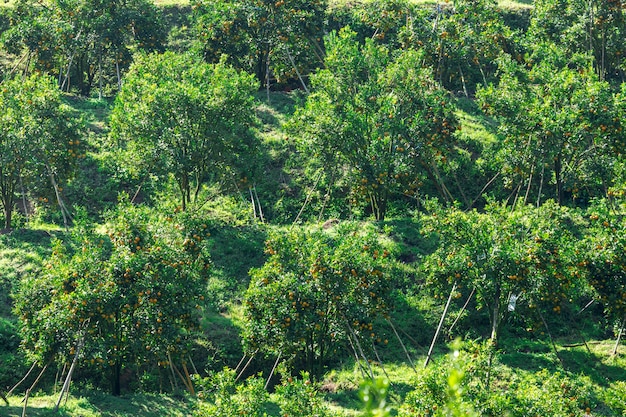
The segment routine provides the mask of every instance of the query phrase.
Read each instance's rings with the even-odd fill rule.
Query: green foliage
[[[468,342],[462,349],[458,342],[454,345],[453,352],[427,368],[420,370],[414,378],[413,386],[415,390],[409,393],[400,409],[399,416],[408,416],[421,415],[429,417],[437,416],[441,417],[446,416],[456,417],[467,416],[478,416],[471,401],[477,393],[484,392],[485,387],[489,382],[489,372],[488,363],[493,348],[488,341],[484,346]]]
[[[126,77],[123,89],[117,98],[111,117],[111,128],[116,144],[127,152],[129,161],[140,177],[152,174],[166,176],[170,174],[175,178],[180,192],[182,209],[196,200],[203,185],[209,182],[225,181],[230,184],[240,179],[242,185],[246,185],[255,172],[253,157],[256,146],[256,140],[250,129],[255,120],[252,104],[255,85],[251,76],[236,70],[222,62],[212,65],[201,63],[190,56],[167,53],[139,56]]]
[[[390,386],[389,380],[381,378],[378,378],[373,380],[367,380],[361,384],[359,394],[364,404],[365,412],[365,417],[389,417],[391,414],[391,408],[387,403],[387,398]]]
[[[355,42],[355,33],[347,29],[328,36],[325,68],[312,77],[314,92],[307,99],[306,106],[297,111],[291,124],[291,130],[303,137],[300,146],[315,157],[316,165],[322,166],[331,183],[347,176],[346,181],[351,193],[351,204],[360,207],[367,205],[377,220],[384,219],[389,201],[396,194],[416,197],[424,181],[428,178],[440,188],[437,164],[445,162],[457,124],[447,93],[433,80],[429,69],[422,66],[422,56],[418,52],[406,51],[393,58],[390,51],[369,41],[362,47]]]
[[[512,189],[515,196],[525,202],[536,201],[538,205],[547,198],[552,198],[561,204],[566,204],[568,199],[574,202],[600,196],[613,175],[611,168],[614,149],[621,149],[623,133],[617,105],[613,93],[608,83],[600,81],[596,75],[570,57],[562,50],[552,45],[538,45],[535,50],[545,54],[548,60],[540,61],[527,70],[520,64],[509,58],[502,58],[499,62],[501,77],[498,87],[491,85],[478,91],[478,98],[484,110],[500,120],[499,128],[502,139],[503,170],[506,188]]]
[[[207,2],[200,0],[193,3],[194,15],[194,31],[197,39],[195,49],[199,51],[206,61],[216,63],[221,60],[221,55],[226,53],[228,61],[240,69],[256,74],[258,81],[262,84],[269,84],[272,76],[283,83],[310,72],[321,64],[324,51],[321,43],[324,31],[324,15],[326,8],[326,0],[282,0],[240,1],[224,0]]]
[[[121,204],[120,209],[109,218],[108,236],[88,229],[78,228],[70,244],[54,243],[54,250],[41,274],[23,280],[15,296],[15,312],[21,321],[23,346],[34,359],[41,363],[56,359],[67,362],[82,349],[81,359],[87,364],[95,367],[103,373],[111,372],[112,392],[119,394],[120,370],[135,365],[167,365],[171,356],[187,358],[189,341],[197,324],[197,313],[204,297],[208,264],[207,254],[203,247],[207,227],[205,223],[188,215],[173,217],[160,216],[150,219],[150,213],[144,208]]]
[[[544,42],[552,42],[564,48],[569,57],[583,52],[591,57],[594,70],[600,79],[623,81],[625,49],[622,40],[626,26],[622,2],[616,0],[602,1],[594,0],[590,1],[584,0],[539,0],[534,2],[534,10],[530,23],[528,42],[536,44]]]
[[[0,317],[0,392],[4,393],[5,387],[8,387],[21,377],[21,373],[26,372],[24,357],[18,350],[20,342],[20,337],[16,323],[3,317]]]
[[[240,416],[259,417],[268,416],[264,411],[264,405],[269,399],[264,387],[264,380],[259,377],[250,377],[243,383],[238,383],[236,379],[236,371],[226,368],[225,369],[206,378],[196,379],[200,386],[198,397],[202,400],[198,403],[197,408],[194,412],[194,417],[236,417]]]
[[[451,8],[439,5],[431,12],[418,14],[401,29],[400,37],[403,47],[424,50],[427,63],[434,68],[434,78],[451,91],[462,92],[467,97],[475,91],[477,85],[483,85],[495,79],[497,67],[493,64],[502,53],[515,54],[514,36],[512,30],[505,24],[502,14],[493,0],[454,0]]]
[[[2,115],[0,119],[0,199],[4,212],[4,227],[8,229],[12,227],[12,216],[18,192],[26,199],[25,190],[30,190],[41,199],[45,199],[61,192],[63,184],[73,173],[77,158],[83,157],[85,149],[80,133],[80,122],[63,102],[54,81],[47,76],[33,75],[27,78],[17,77],[4,81],[0,89],[0,111]]]
[[[244,300],[245,308],[245,320],[244,339],[250,351],[258,350],[286,357],[296,356],[296,368],[307,369],[314,375],[319,375],[327,360],[336,352],[338,343],[348,340],[358,344],[359,340],[382,343],[374,328],[374,320],[379,316],[388,314],[391,278],[389,274],[389,251],[382,246],[377,237],[371,230],[359,231],[356,224],[338,225],[336,230],[307,232],[296,230],[270,234],[266,247],[269,258],[263,267],[251,271],[252,279]]]
[[[441,296],[450,291],[449,286],[454,284],[459,288],[475,288],[479,305],[490,309],[491,338],[496,339],[500,322],[506,313],[505,308],[515,310],[517,298],[522,295],[527,299],[530,308],[560,313],[562,303],[575,296],[574,292],[580,285],[572,233],[577,232],[566,227],[570,213],[552,204],[547,204],[537,209],[519,206],[512,209],[498,204],[487,206],[486,214],[475,211],[463,212],[456,209],[444,210],[438,209],[424,219],[426,233],[435,233],[440,239],[438,249],[426,258],[423,266],[429,284],[439,289]]]
[[[301,416],[322,417],[329,416],[329,412],[323,403],[321,397],[318,392],[318,386],[311,382],[310,375],[306,372],[302,372],[300,378],[284,377],[280,385],[276,386],[276,401],[280,408],[280,415],[284,417],[297,417]]]
[[[589,282],[593,286],[598,298],[604,307],[607,317],[621,324],[626,318],[626,264],[626,241],[623,236],[626,229],[626,222],[621,212],[623,207],[619,206],[615,207],[608,202],[601,200],[589,208],[589,218],[590,224],[586,232],[585,240],[581,244],[580,251],[582,255],[581,264],[586,272]],[[621,203],[620,199],[616,201]]]
[[[88,97],[96,79],[102,96],[104,85],[120,87],[120,70],[127,68],[130,63],[132,53],[138,50],[152,51],[161,49],[165,38],[165,34],[158,11],[152,2],[141,0],[134,0],[125,2],[84,0],[54,1],[44,4],[30,0],[18,0],[9,13],[11,25],[2,35],[2,42],[11,54],[31,57],[18,63],[25,62],[24,69],[26,73],[34,69],[57,77],[63,89],[70,90],[70,78],[80,94]]]

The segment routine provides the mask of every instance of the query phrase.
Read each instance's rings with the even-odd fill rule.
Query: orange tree
[[[391,198],[405,194],[415,196],[427,178],[447,198],[437,164],[445,162],[448,151],[452,148],[454,132],[458,124],[454,114],[448,93],[433,80],[430,70],[422,67],[422,56],[416,51],[404,51],[394,58],[390,50],[369,40],[360,46],[353,31],[345,29],[336,34],[332,33],[327,39],[327,54],[324,68],[312,77],[313,93],[309,95],[305,106],[296,112],[291,125],[294,134],[301,134],[303,152],[311,153],[327,168],[326,172],[339,177],[347,174],[346,183],[353,193],[353,201],[359,204],[366,200],[374,216],[379,220],[384,218]]]
[[[66,245],[57,240],[52,254],[40,274],[23,280],[15,295],[15,312],[21,321],[23,346],[33,358],[41,363],[46,363],[54,359],[67,364],[82,346],[79,358],[83,364],[109,376],[113,394],[120,395],[120,374],[125,369],[151,369],[159,365],[163,366],[173,359],[186,358],[189,340],[198,323],[198,309],[203,302],[209,263],[204,245],[207,225],[184,214],[177,217],[155,216],[145,208],[123,204],[108,220],[106,235],[80,227]]]
[[[18,77],[4,81],[0,87],[0,176],[0,201],[3,207],[5,228],[10,228],[17,193],[25,194],[26,190],[30,188],[45,194],[42,184],[58,193],[59,183],[71,177],[77,158],[84,156],[84,146],[80,132],[80,122],[64,103],[53,79],[35,74],[27,78]]]
[[[425,218],[424,233],[433,233],[439,240],[437,249],[424,260],[423,269],[428,284],[441,296],[455,283],[457,288],[475,288],[479,307],[488,310],[491,327],[490,338],[497,342],[498,331],[511,297],[525,299],[529,307],[542,315],[546,312],[559,314],[562,307],[580,286],[580,272],[576,266],[575,250],[572,244],[574,231],[564,226],[571,214],[551,203],[539,208],[520,206],[513,208],[491,203],[483,214],[477,211],[464,212],[454,209],[444,210],[436,207],[431,215]]]
[[[72,0],[41,2],[30,0],[19,0],[9,9],[10,25],[0,38],[4,46],[9,53],[27,58],[19,61],[27,72],[33,69],[45,72],[58,78],[62,87],[69,91],[70,87],[76,87],[82,95],[88,96],[97,80],[101,96],[105,87],[121,83],[121,73],[130,64],[133,52],[140,50],[148,51],[162,50],[166,35],[157,7],[151,2],[143,0],[133,0],[122,2],[107,0]]]
[[[315,375],[319,375],[325,363],[337,349],[337,344],[349,341],[355,347],[363,341],[384,343],[374,327],[375,318],[387,314],[389,307],[390,288],[389,265],[389,251],[383,247],[372,230],[362,231],[352,224],[339,225],[336,230],[303,232],[296,230],[271,234],[267,242],[269,258],[263,267],[251,271],[251,282],[244,299],[245,322],[244,339],[249,351],[259,350],[286,358],[294,358],[296,366],[308,369]]]
[[[528,69],[523,65],[505,56],[499,60],[500,74],[499,84],[479,89],[478,98],[485,112],[496,117],[499,122],[499,132],[502,137],[501,157],[503,162],[503,172],[507,187],[526,202],[534,201],[538,204],[549,197],[564,205],[568,200],[585,199],[599,196],[610,182],[615,151],[622,149],[624,141],[623,123],[620,116],[618,103],[609,84],[598,79],[585,63],[586,56],[568,56],[563,48],[550,44],[541,44],[535,46]]]
[[[595,291],[599,300],[603,304],[607,318],[613,321],[620,322],[623,326],[626,319],[626,237],[624,233],[626,229],[626,223],[621,206],[617,211],[608,201],[597,201],[589,210],[589,220],[590,224],[584,241],[581,248],[582,258],[581,263],[587,272],[588,279]]]
[[[496,1],[490,0],[455,0],[448,3],[451,7],[439,6],[432,12],[424,13],[406,21],[406,25],[401,29],[399,37],[404,47],[409,48],[423,49],[428,62],[433,66],[436,79],[449,90],[462,91],[467,95],[474,93],[476,85],[485,84],[493,79],[497,68],[495,64],[497,57],[504,52],[513,54],[513,32],[505,23]]]
[[[626,55],[626,48],[623,42],[624,32],[626,28],[626,19],[624,13],[624,3],[620,0],[538,0],[533,3],[534,8],[528,32],[528,43],[537,44],[546,41],[555,43],[566,49],[567,55],[571,56],[577,53],[587,53],[592,59],[592,64],[599,79],[620,82],[624,76],[624,59]]]
[[[144,175],[173,175],[180,191],[182,210],[196,200],[203,185],[210,182],[217,183],[226,178],[230,184],[237,174],[243,172],[250,178],[254,153],[257,142],[250,129],[255,122],[253,102],[256,85],[252,76],[236,70],[222,61],[217,64],[205,64],[188,55],[166,53],[139,56],[127,75],[123,88],[117,97],[111,118],[111,127],[113,136],[130,157],[135,169],[143,170]]]
[[[196,38],[195,48],[199,50],[206,61],[215,63],[220,61],[222,54],[226,54],[230,63],[248,72],[256,74],[258,81],[262,84],[269,83],[271,78],[275,78],[279,81],[288,81],[300,76],[300,82],[304,82],[303,77],[322,64],[324,52],[322,41],[327,0],[253,0],[237,1],[229,0],[211,1],[199,0],[192,3],[194,14],[194,30]]]

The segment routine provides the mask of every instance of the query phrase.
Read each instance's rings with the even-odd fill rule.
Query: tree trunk
[[[117,397],[121,395],[121,365],[119,361],[116,361],[115,365],[113,366],[112,373],[111,384],[112,382],[112,395]]]
[[[13,206],[12,200],[10,204],[6,203],[3,204],[4,208],[5,224],[5,229],[9,229],[11,228],[12,216],[12,204]]]
[[[493,314],[492,320],[491,339],[494,344],[497,342],[498,330],[500,319],[500,302],[501,290],[499,286],[497,286],[495,295],[494,300],[494,306],[492,314]]]
[[[555,177],[556,185],[556,196],[558,205],[562,205],[563,193],[562,175],[562,170],[561,161],[560,157],[556,157],[554,164]]]

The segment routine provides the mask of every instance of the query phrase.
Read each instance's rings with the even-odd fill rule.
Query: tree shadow
[[[594,352],[588,352],[583,344],[572,347],[558,347],[558,359],[553,349],[546,343],[526,341],[515,346],[508,346],[509,352],[502,353],[500,357],[501,363],[514,369],[536,372],[545,369],[552,371],[564,370],[573,374],[588,376],[595,384],[607,388],[612,381],[626,380],[626,369],[606,362],[611,358],[605,358]]]
[[[605,362],[611,358],[603,357],[594,352],[590,353],[583,347],[575,347],[558,351],[561,357],[567,370],[573,373],[586,375],[596,384],[600,386],[607,387],[614,381],[622,381],[626,380],[626,370],[622,367]]]

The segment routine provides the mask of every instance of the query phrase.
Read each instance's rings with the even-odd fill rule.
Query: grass
[[[109,98],[97,99],[99,98],[87,98],[74,95],[65,95],[65,102],[83,117],[89,130],[98,133],[105,132],[107,128],[108,119],[113,103],[113,99]]]
[[[177,6],[181,7],[188,6],[191,4],[191,0],[154,0],[154,4],[159,7],[166,7]]]
[[[54,413],[54,408],[59,395],[34,395],[28,399],[26,414],[30,417],[56,416],[65,417],[179,417],[187,417],[191,414],[194,404],[193,400],[187,401],[160,394],[138,394],[118,397],[114,397],[100,392],[72,393],[66,402],[61,402],[59,413]],[[13,396],[8,398],[11,406],[0,405],[0,417],[21,417],[23,410],[23,397]]]
[[[500,8],[506,9],[515,10],[532,8],[533,0],[498,0],[498,4]],[[451,0],[412,0],[412,3],[419,5],[432,6],[439,4],[444,4],[451,3]],[[350,0],[332,0],[329,2],[331,7],[339,6],[352,1]]]
[[[559,343],[558,349],[566,368],[561,367],[552,350],[540,341],[507,340],[507,349],[500,349],[495,361],[493,373],[499,378],[493,382],[493,390],[505,390],[515,387],[527,389],[539,389],[541,381],[536,379],[547,371],[549,375],[560,374],[574,386],[579,385],[588,387],[590,397],[595,399],[593,405],[593,415],[597,417],[610,417],[626,410],[626,403],[622,403],[626,395],[626,347],[622,346],[618,356],[610,356],[615,340],[598,340],[588,342],[591,355],[584,346],[568,347]],[[52,413],[58,396],[39,393],[28,399],[27,415],[31,417],[59,416],[66,417],[179,417],[192,415],[195,400],[188,398],[180,398],[159,394],[137,394],[114,397],[100,391],[77,391],[71,393],[67,402],[63,403],[59,414]],[[321,382],[321,391],[326,405],[336,416],[353,417],[362,415],[362,403],[359,397],[359,388],[364,379],[362,370],[353,360],[347,360],[328,372]],[[418,379],[424,375],[422,366],[425,356],[414,357],[415,370],[403,361],[384,363],[372,362],[372,368],[376,376],[388,377],[391,382],[391,388],[387,399],[395,414]],[[22,415],[23,405],[21,396],[11,396],[10,406],[0,405],[0,417],[18,417]],[[430,366],[436,366],[442,355],[438,355]],[[270,410],[270,416],[277,416],[277,408]],[[519,380],[532,381],[523,385],[519,385]]]
[[[43,227],[35,229],[17,229],[0,236],[0,277],[0,316],[9,316],[11,309],[11,301],[9,297],[14,285],[24,276],[39,269],[43,259],[49,255],[50,251],[50,243],[53,238],[59,231],[49,227]]]

